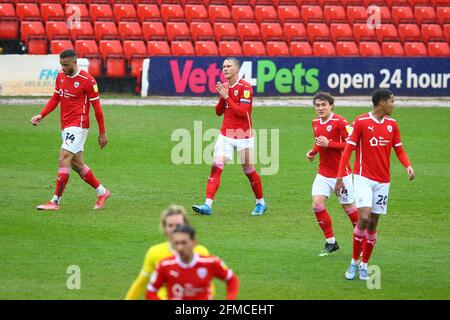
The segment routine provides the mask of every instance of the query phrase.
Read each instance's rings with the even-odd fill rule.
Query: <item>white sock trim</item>
[[[98,188],[97,187],[96,191],[98,195],[102,195],[106,193],[106,188],[100,184]]]
[[[211,208],[214,200],[212,199],[206,198],[205,203],[207,205]]]

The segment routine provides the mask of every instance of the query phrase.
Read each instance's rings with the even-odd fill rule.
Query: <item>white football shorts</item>
[[[214,152],[214,157],[219,156],[223,156],[227,158],[232,162],[234,154],[235,147],[238,151],[249,148],[254,148],[254,137],[249,138],[245,139],[235,139],[227,137],[221,134],[219,134],[218,138],[215,145]]]
[[[388,199],[390,183],[381,183],[367,178],[359,175],[354,175],[354,183],[355,201],[357,208],[366,207],[370,207],[372,208],[371,212],[375,214],[387,214],[387,209]]]
[[[336,178],[328,178],[319,174],[317,174],[313,183],[312,188],[312,196],[320,195],[325,196],[329,198],[332,192],[333,194],[336,183]],[[350,204],[354,202],[354,195],[353,186],[352,175],[348,175],[342,178],[345,186],[345,192],[342,192],[339,196],[339,200],[341,204]]]
[[[62,132],[62,140],[63,142],[61,148],[66,150],[74,154],[84,151],[84,145],[86,141],[89,129],[85,128],[75,127],[66,127]]]

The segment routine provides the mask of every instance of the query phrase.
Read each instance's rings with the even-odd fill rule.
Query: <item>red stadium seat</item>
[[[195,43],[195,51],[197,56],[217,56],[219,53],[218,48],[215,42],[213,41],[198,41],[196,42]]]
[[[33,3],[17,3],[16,9],[16,13],[20,21],[26,20],[30,21],[31,20],[41,20],[41,17],[39,8],[37,4]]]
[[[95,36],[97,41],[99,41],[105,39],[117,39],[118,37],[118,30],[115,23],[112,21],[96,21],[94,25]]]
[[[19,37],[19,28],[18,19],[16,16],[15,10],[13,4],[9,3],[0,3],[0,39],[15,39]]]
[[[350,25],[346,23],[333,23],[331,24],[330,25],[330,35],[333,42],[335,42],[339,40],[353,40],[353,34],[352,29]]]
[[[408,56],[427,56],[427,50],[423,42],[405,42],[404,47],[405,55]]]
[[[143,41],[131,41],[127,40],[123,42],[123,48],[125,57],[131,70],[130,75],[133,77],[139,77],[142,72],[142,63],[144,59],[148,57],[146,45]]]
[[[186,18],[190,24],[193,21],[208,21],[208,13],[205,7],[205,6],[197,4],[187,4],[185,7],[185,14]]]
[[[446,42],[429,42],[428,45],[428,52],[429,56],[450,57],[450,48],[448,43]]]
[[[399,24],[398,27],[398,33],[399,37],[402,42],[407,41],[417,41],[421,40],[421,37],[419,27],[415,24]]]
[[[152,56],[166,56],[171,55],[171,51],[169,45],[166,41],[148,41],[147,44],[147,50],[149,55]]]
[[[450,23],[450,6],[437,7],[436,9],[436,13],[437,19],[440,24]]]
[[[94,33],[94,31],[92,27],[91,22],[87,21],[81,21],[78,23],[74,23],[75,27],[73,28],[69,28],[72,40],[83,39],[93,39],[95,38]]]
[[[210,18],[211,23],[227,21],[227,22],[231,20],[231,13],[228,7],[224,5],[210,5],[208,8],[209,20]]]
[[[382,45],[382,52],[384,56],[404,56],[404,51],[402,46],[400,42],[383,42]]]
[[[380,43],[386,40],[396,40],[398,39],[398,35],[396,26],[392,24],[388,24],[382,23],[380,26],[380,28],[376,29],[376,34],[377,38]]]
[[[71,41],[69,40],[52,40],[50,46],[50,53],[53,54],[58,54],[62,52],[63,50],[68,49],[74,49]]]
[[[253,10],[251,6],[247,5],[234,5],[236,6],[232,6],[231,13],[231,15],[235,23],[242,22],[253,22],[255,18]]]
[[[370,29],[368,25],[365,23],[358,23],[353,25],[353,33],[354,37],[357,42],[367,40],[375,40],[376,38],[375,29]]]
[[[243,55],[243,52],[240,43],[237,41],[222,41],[220,42],[219,43],[219,52],[221,56],[239,56]]]
[[[284,36],[285,38],[288,42],[298,40],[305,40],[306,38],[306,30],[303,24],[301,23],[288,22],[284,24],[283,29]]]
[[[190,39],[190,33],[187,24],[184,22],[168,22],[166,25],[166,30],[168,38],[169,41],[178,40],[185,40]]]
[[[418,24],[427,23],[432,23],[436,22],[436,15],[433,7],[429,6],[415,6],[414,9],[414,16]]]
[[[219,23],[214,23],[214,32],[216,39],[216,41],[229,40],[237,40],[238,36],[237,31],[233,23],[229,22],[221,22]]]
[[[237,32],[241,41],[249,41],[247,40],[259,41],[261,36],[260,31],[260,30],[257,24],[255,23],[242,22],[237,24]]]
[[[290,22],[298,22],[300,19],[300,11],[297,6],[293,5],[280,5],[277,7],[278,13],[278,17],[281,23]]]
[[[166,33],[163,22],[153,21],[143,22],[142,27],[143,33],[143,37],[145,41],[152,40],[164,40],[168,37],[166,37]]]
[[[142,30],[140,25],[138,22],[126,21],[120,21],[119,24],[118,30],[120,38],[123,40],[127,39],[132,40],[139,40],[143,39]]]
[[[201,22],[191,22],[190,27],[190,32],[194,41],[201,40],[213,40],[214,38],[214,33],[212,28],[209,22],[203,22],[199,21]]]
[[[392,18],[395,24],[398,24],[402,22],[409,23],[414,22],[415,24],[414,15],[412,9],[408,6],[393,6],[391,10],[392,14]]]
[[[286,42],[278,41],[267,41],[266,45],[267,54],[270,56],[288,56],[290,55],[289,48]]]
[[[444,31],[444,35],[446,39],[446,41],[450,42],[450,24],[445,24],[443,27]]]
[[[323,21],[323,14],[322,9],[320,6],[316,5],[302,5],[301,10],[301,12],[302,20],[306,22],[319,22]]]
[[[246,56],[261,56],[266,55],[266,51],[263,42],[253,41],[244,41],[242,45],[243,51],[243,55]]]
[[[435,41],[435,40],[440,41],[444,40],[444,37],[442,29],[440,25],[438,24],[422,24],[421,26],[421,30],[422,38],[424,42]]]
[[[97,44],[95,40],[77,40],[75,43],[75,50],[77,53],[78,57],[83,58],[87,58],[89,61],[89,66],[88,71],[93,77],[97,77],[101,76],[102,72],[102,63],[101,58]]]
[[[114,21],[114,17],[113,12],[109,4],[91,4],[89,8],[90,15],[93,22],[100,21]]]
[[[379,10],[380,18],[382,23],[390,23],[392,22],[392,18],[390,10],[388,7],[383,5],[384,6],[379,6],[378,5],[377,10]],[[369,11],[369,15],[372,14],[374,13]]]
[[[261,23],[260,27],[261,31],[261,34],[263,41],[274,40],[282,40],[284,39],[283,30],[280,24],[278,23]]]
[[[44,22],[49,21],[58,21],[65,20],[65,16],[63,8],[61,4],[53,3],[43,3],[41,6],[41,13],[42,19]]]
[[[337,56],[359,56],[359,51],[356,43],[352,41],[340,41],[336,42],[336,50]]]
[[[309,23],[307,26],[307,34],[310,41],[312,42],[316,40],[326,40],[330,39],[330,33],[327,24],[323,23]]]
[[[363,6],[359,6],[351,5],[346,8],[347,18],[349,22],[349,23],[362,22],[366,22],[368,18],[368,16],[367,9]]]
[[[191,41],[173,41],[171,44],[171,50],[173,55],[176,56],[188,56],[195,55],[194,49],[192,44]]]
[[[138,4],[137,7],[137,16],[139,20],[141,23],[145,21],[158,21],[162,19],[160,11],[158,5],[154,4]]]
[[[381,49],[378,43],[377,42],[367,41],[361,41],[359,44],[359,51],[361,56],[381,56]]]
[[[102,57],[102,59],[106,60],[108,58],[112,56],[121,56],[123,57],[124,52],[121,44],[119,40],[102,40],[100,41],[99,42],[99,50]]]
[[[90,20],[90,17],[89,12],[85,4],[79,3],[69,3],[65,5],[65,12],[66,18],[72,17],[79,16],[81,20],[86,21],[86,20]]]
[[[65,21],[47,21],[45,25],[47,37],[48,37],[49,41],[51,41],[55,39],[69,39],[70,37],[69,28],[68,30],[67,25]]]
[[[320,42],[314,42],[313,45],[313,54],[316,56],[335,56],[336,54],[336,52],[332,42],[318,41]]]
[[[45,37],[46,39],[46,35],[42,22],[38,21],[22,21],[21,24],[20,31],[21,35],[21,39],[27,46],[27,43],[30,37]]]
[[[105,62],[106,68],[106,76],[112,78],[124,78],[126,73],[126,63],[125,58],[123,53],[123,49],[119,40],[103,40],[99,42],[100,52],[102,57]]]
[[[184,19],[184,12],[182,7],[178,4],[163,4],[161,7],[160,12],[161,10],[161,16],[164,22],[166,23],[169,21],[180,21]]]
[[[30,38],[27,45],[28,49],[28,54],[35,55],[46,55],[48,52],[47,47],[48,45],[46,37],[38,39],[36,38]]]
[[[117,23],[120,21],[137,21],[137,14],[134,5],[130,4],[115,4],[113,8],[114,16]]]
[[[324,17],[325,19],[328,23],[333,22],[346,22],[346,13],[344,7],[339,5],[325,5],[324,8]]]
[[[290,51],[292,56],[311,56],[312,54],[312,48],[309,42],[303,41],[294,41],[290,43]]]
[[[259,5],[255,7],[255,18],[257,23],[259,24],[263,22],[278,22],[277,19],[277,12],[274,6],[263,5]]]

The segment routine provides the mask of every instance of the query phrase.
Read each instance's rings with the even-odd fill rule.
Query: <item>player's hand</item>
[[[33,126],[37,126],[42,120],[42,116],[39,114],[37,115],[36,115],[31,118],[31,122]]]
[[[414,169],[410,166],[406,168],[409,180],[413,180],[415,178],[415,174]]]
[[[228,91],[228,86],[226,86],[219,81],[216,84],[216,89],[219,94],[222,98],[226,100],[229,96]]]
[[[312,150],[309,150],[306,154],[306,156],[311,162],[314,161],[316,153]]]
[[[329,140],[324,136],[320,136],[315,138],[316,142],[316,146],[317,145],[321,147],[326,147],[324,148],[328,147],[329,143]]]
[[[105,133],[100,133],[98,138],[98,142],[100,146],[101,150],[102,149],[108,144],[108,141]]]
[[[339,197],[341,193],[345,190],[345,186],[343,182],[343,179],[341,178],[337,178],[335,188],[335,192],[338,197]]]

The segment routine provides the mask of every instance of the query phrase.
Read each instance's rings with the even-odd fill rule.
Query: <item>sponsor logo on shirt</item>
[[[242,103],[248,103],[248,105],[251,101],[249,99],[245,99],[241,98],[240,101]]]

